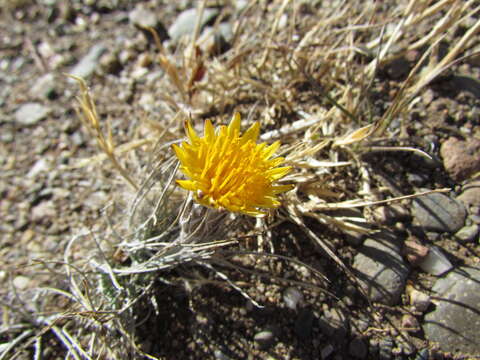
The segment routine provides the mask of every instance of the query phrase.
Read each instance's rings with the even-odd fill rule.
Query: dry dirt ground
[[[115,144],[130,144],[130,150],[116,152],[122,167],[141,185],[156,162],[166,162],[172,155],[164,145],[183,137],[183,120],[190,115],[200,130],[206,117],[223,124],[238,110],[247,121],[261,120],[263,132],[285,129],[313,115],[323,119],[313,136],[306,127],[281,137],[286,157],[305,138],[330,141],[301,165],[302,157],[294,161],[298,199],[285,198],[285,204],[307,204],[317,182],[316,195],[330,203],[353,199],[375,201],[447,187],[455,200],[478,174],[480,154],[480,59],[474,56],[459,60],[418,92],[405,109],[380,122],[403,92],[408,76],[422,58],[421,67],[445,57],[478,22],[477,1],[418,1],[418,9],[404,16],[414,2],[365,2],[365,6],[341,1],[185,1],[171,2],[107,0],[37,1],[0,1],[0,273],[1,289],[0,359],[20,358],[51,359],[138,358],[195,359],[430,359],[475,358],[463,351],[447,351],[427,337],[422,327],[427,312],[412,309],[411,288],[430,294],[437,277],[418,267],[424,249],[434,244],[442,249],[452,267],[478,266],[480,252],[478,233],[480,210],[477,198],[464,200],[465,213],[458,229],[431,229],[415,216],[411,199],[401,201],[393,213],[388,206],[357,207],[333,218],[366,219],[372,229],[390,233],[402,243],[397,252],[408,271],[396,301],[371,301],[358,284],[361,275],[351,276],[312,239],[311,232],[351,270],[367,236],[344,228],[329,217],[302,216],[299,224],[287,205],[263,224],[250,217],[222,220],[223,236],[237,242],[217,249],[214,255],[124,277],[122,299],[113,290],[107,273],[100,274],[91,261],[102,262],[98,249],[114,267],[132,266],[152,257],[156,249],[140,253],[125,245],[127,208],[136,195],[107,159],[99,157],[97,134],[88,131],[75,111],[80,85],[63,74],[73,73],[86,79],[104,128],[109,121]],[[194,52],[188,52],[195,17],[186,20],[187,36],[173,39],[172,26],[187,9],[204,7],[214,15],[197,29],[204,42]],[[331,141],[372,123],[386,124],[386,130],[350,147],[334,146]],[[416,47],[448,15],[456,20]],[[451,61],[478,51],[478,41],[471,41]],[[368,72],[383,47],[370,44],[377,38],[389,52]],[[461,241],[451,233],[469,227],[472,237]],[[149,25],[157,31],[162,49],[149,31],[138,26]],[[221,30],[223,36],[207,37],[205,27]],[[447,218],[455,218],[454,201],[445,208]],[[389,43],[399,25],[406,27],[400,36]],[[344,161],[357,164],[351,167],[327,167]],[[330,162],[325,167],[310,166],[313,160]],[[430,160],[410,149],[419,149],[434,156]],[[405,240],[419,245],[408,252]],[[156,177],[163,182],[170,170]],[[434,50],[422,59],[437,40]],[[141,147],[131,143],[145,141]]]

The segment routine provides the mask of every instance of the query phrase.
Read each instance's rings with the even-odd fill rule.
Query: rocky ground
[[[437,192],[391,204],[351,210],[354,216],[364,217],[380,231],[370,235],[339,231],[308,220],[309,229],[328,241],[356,277],[349,277],[325,254],[319,251],[296,225],[285,222],[271,230],[276,254],[302,261],[307,267],[276,257],[226,254],[238,268],[224,270],[253,301],[202,268],[194,270],[195,278],[183,268],[157,274],[162,279],[150,293],[157,306],[149,313],[138,304],[138,323],[132,333],[144,352],[157,358],[204,359],[454,359],[480,358],[480,179],[480,82],[480,58],[473,56],[455,65],[421,92],[405,117],[394,119],[388,129],[393,136],[378,141],[375,146],[406,146],[423,150],[433,156],[430,160],[415,152],[370,151],[361,157],[371,175],[376,200],[383,200],[385,191],[392,197],[446,188],[451,192]],[[160,86],[164,73],[154,58],[155,45],[151,35],[140,26],[155,27],[168,52],[175,53],[175,43],[194,30],[197,3],[185,1],[159,5],[154,1],[34,1],[2,2],[0,25],[0,166],[1,299],[0,358],[31,357],[49,359],[71,357],[62,342],[42,326],[45,313],[67,311],[68,305],[60,300],[37,309],[42,287],[66,288],[67,279],[61,268],[64,250],[71,238],[86,229],[95,230],[105,225],[100,211],[116,197],[112,171],[98,166],[77,169],[81,160],[97,154],[95,139],[86,132],[74,111],[78,85],[63,74],[68,73],[85,78],[93,92],[101,116],[110,119],[117,144],[128,141],[144,118],[162,122],[166,96]],[[279,10],[275,1],[254,5],[241,1],[206,3],[201,35],[208,40],[214,21],[221,35],[211,39],[216,46],[228,48],[235,40],[234,28],[236,16],[251,5],[267,13]],[[382,113],[389,105],[422,53],[413,51],[381,68],[373,81],[374,113]],[[473,14],[444,45],[450,48],[479,18]],[[318,3],[301,11],[312,17],[322,8]],[[165,285],[169,278],[183,278],[187,286]],[[42,332],[41,348],[34,340]],[[248,220],[242,231],[256,223]],[[251,238],[244,248],[252,250]],[[86,359],[94,353],[76,355]]]

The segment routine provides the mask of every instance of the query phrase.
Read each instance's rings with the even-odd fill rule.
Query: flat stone
[[[197,19],[197,8],[193,8],[184,11],[181,13],[170,27],[168,33],[171,39],[175,41],[179,40],[182,36],[186,35],[190,35],[194,32]],[[212,8],[206,8],[204,10],[202,18],[200,23],[202,28],[214,18],[219,14],[219,10]]]
[[[86,78],[93,74],[97,68],[99,64],[99,59],[107,50],[106,46],[102,44],[96,44],[91,47],[89,51],[74,67],[69,74],[82,78]],[[73,82],[73,79],[68,80]]]
[[[436,276],[440,276],[449,271],[454,267],[448,259],[438,247],[432,246],[434,247],[430,247],[427,256],[417,265],[424,271],[428,273]]]
[[[464,226],[466,215],[467,214],[464,206],[459,202],[442,193],[431,193],[413,200],[413,215],[421,226],[427,231],[445,232],[454,233]]]
[[[435,310],[425,316],[424,324],[423,328],[426,336],[430,341],[436,342],[443,351],[456,353],[460,352],[464,355],[469,354],[473,356],[480,356],[480,339],[478,335],[480,332],[480,268],[465,268],[457,269],[444,278],[437,280],[432,289],[436,294],[436,306]]]
[[[48,107],[38,103],[24,103],[16,110],[15,114],[15,118],[16,122],[22,125],[29,126],[35,125],[42,120],[47,117],[47,116],[52,110]]]
[[[473,241],[478,238],[479,230],[480,229],[479,225],[475,224],[468,226],[466,226],[461,229],[456,233],[455,234],[455,238],[463,242],[468,242]]]
[[[374,301],[389,305],[395,305],[399,300],[404,288],[409,269],[400,254],[400,240],[396,237],[394,233],[384,231],[375,235],[374,237],[367,239],[361,248],[359,248],[359,252],[354,258],[353,268],[356,272],[362,286],[372,301]]]
[[[480,171],[480,140],[470,136],[465,142],[454,137],[450,137],[441,145],[440,152],[443,159],[443,163],[446,170],[452,178],[455,181],[459,182],[469,178],[473,174]]]

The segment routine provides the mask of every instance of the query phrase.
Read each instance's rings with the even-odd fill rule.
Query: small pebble
[[[283,300],[286,306],[292,310],[296,310],[298,305],[302,305],[302,304],[304,300],[303,294],[297,289],[293,287],[288,287],[285,291],[283,295]]]
[[[102,44],[94,44],[90,49],[86,55],[78,62],[70,72],[70,74],[79,77],[83,78],[87,78],[94,73],[97,68],[99,64],[99,61],[102,55],[107,51],[107,47]],[[74,82],[71,78],[69,81]]]
[[[463,242],[469,242],[476,239],[478,237],[479,229],[479,225],[475,224],[468,226],[466,226],[461,229],[456,233],[455,234],[455,238]]]
[[[25,290],[29,287],[31,279],[25,276],[19,275],[20,276],[16,276],[13,280],[13,286],[19,290]]]
[[[428,308],[430,306],[431,300],[429,295],[410,287],[409,295],[410,303],[415,309],[416,310],[420,312],[425,312]]]
[[[141,6],[137,6],[136,8],[129,13],[129,19],[132,24],[141,28],[151,27],[155,29],[158,23],[158,20],[154,11],[145,8]]]
[[[35,125],[42,120],[47,117],[47,116],[51,111],[51,109],[41,104],[37,103],[24,103],[19,107],[15,113],[15,119],[17,123],[21,125],[30,126]]]
[[[29,91],[31,96],[38,99],[54,99],[57,95],[55,88],[55,84],[56,80],[53,73],[47,73],[37,79]]]
[[[406,257],[409,262],[413,265],[417,265],[428,255],[429,249],[429,248],[422,245],[416,241],[412,240],[408,240],[404,242],[403,253]]]
[[[409,314],[404,314],[402,317],[402,327],[406,329],[406,331],[410,332],[414,332],[418,331],[419,327],[419,323],[416,317],[413,316]]]
[[[180,39],[183,35],[190,35],[193,33],[197,20],[197,16],[198,12],[196,8],[192,8],[184,11],[178,15],[175,21],[170,27],[168,31],[169,36],[175,41]],[[200,24],[202,28],[205,25],[210,21],[216,16],[218,15],[219,11],[213,8],[204,8],[203,15]]]
[[[435,276],[439,276],[445,273],[454,267],[448,259],[438,247],[431,247],[427,256],[419,263],[419,267],[424,271]]]
[[[254,335],[254,340],[261,349],[265,349],[272,345],[272,344],[274,340],[275,336],[273,332],[269,330],[265,330],[258,333]]]

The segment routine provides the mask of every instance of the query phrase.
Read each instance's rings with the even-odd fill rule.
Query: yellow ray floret
[[[292,169],[288,167],[277,167],[285,160],[281,157],[271,158],[280,145],[278,141],[268,146],[264,143],[257,144],[260,128],[258,122],[254,123],[241,137],[240,132],[240,113],[235,113],[229,125],[215,129],[209,120],[205,122],[203,138],[197,135],[190,122],[187,121],[185,126],[188,139],[179,146],[173,144],[173,149],[180,162],[182,171],[188,179],[184,180],[177,180],[177,184],[187,190],[192,191],[197,202],[203,205],[215,208],[223,208],[233,212],[238,212],[254,216],[265,215],[265,208],[274,208],[280,205],[276,195],[292,189],[294,185],[274,185],[276,181],[285,176]]]

